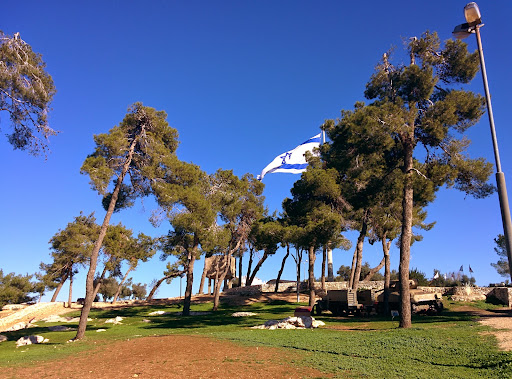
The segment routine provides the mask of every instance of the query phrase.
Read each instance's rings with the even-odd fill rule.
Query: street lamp
[[[498,148],[491,102],[491,98],[488,86],[487,76],[480,34],[480,28],[485,24],[482,24],[481,15],[478,5],[474,2],[470,2],[464,8],[464,14],[467,22],[455,27],[453,34],[457,39],[462,39],[474,33],[476,37],[478,48],[483,81],[486,99],[489,120],[496,164],[496,178],[502,219],[509,267],[509,272],[512,279],[512,224],[505,180],[505,176],[501,169],[501,165]]]

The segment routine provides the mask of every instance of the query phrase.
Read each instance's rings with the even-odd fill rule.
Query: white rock
[[[97,329],[96,332],[104,332],[107,330],[105,329]]]
[[[313,317],[309,316],[301,316],[299,317],[289,317],[284,319],[280,321],[274,320],[268,320],[264,325],[252,327],[255,329],[267,329],[271,330],[278,329],[298,329],[315,328],[326,324],[321,321],[316,321]]]
[[[118,316],[114,319],[110,319],[105,321],[105,323],[119,324],[121,324],[121,322],[123,319],[122,317]]]
[[[149,316],[162,315],[168,314],[168,312],[162,311],[156,311],[152,312],[148,314]]]
[[[0,343],[6,341],[7,341],[7,337],[3,335],[0,335]]]
[[[33,344],[46,343],[50,340],[44,338],[43,336],[37,335],[33,335],[29,336],[26,336],[22,337],[17,340],[16,345],[18,347]]]
[[[258,315],[256,313],[252,312],[236,312],[232,314],[232,317],[245,317]]]

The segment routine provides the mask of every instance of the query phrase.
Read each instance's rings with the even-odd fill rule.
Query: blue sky
[[[178,154],[181,159],[194,162],[210,173],[220,168],[233,170],[238,176],[248,172],[256,175],[276,156],[317,134],[324,120],[338,117],[341,109],[351,109],[356,101],[363,100],[364,86],[383,53],[396,45],[396,57],[400,62],[403,39],[420,35],[426,30],[437,31],[442,41],[449,39],[454,26],[464,22],[463,8],[467,1],[408,1],[364,2],[260,0],[256,1],[102,1],[77,2],[39,1],[8,2],[1,7],[0,28],[7,34],[17,33],[44,57],[57,89],[50,118],[51,126],[61,132],[50,141],[51,153],[46,160],[13,150],[4,138],[0,138],[0,157],[4,163],[0,195],[2,199],[0,266],[5,272],[35,273],[41,261],[49,262],[49,239],[82,211],[87,214],[94,211],[100,224],[104,216],[100,197],[88,186],[88,177],[79,174],[81,163],[94,150],[93,135],[106,132],[122,120],[129,105],[137,101],[168,113],[168,122],[180,132]],[[478,284],[482,285],[503,280],[489,264],[497,260],[493,239],[502,229],[497,194],[481,201],[466,197],[457,191],[442,189],[428,209],[428,221],[438,222],[433,230],[424,233],[424,240],[412,246],[411,265],[432,276],[434,267],[447,272],[471,265]],[[512,3],[506,0],[478,1],[484,24],[482,36],[503,168],[512,192],[512,151],[506,148],[512,141],[509,119],[512,57],[510,46],[512,35],[507,16],[512,14]],[[146,198],[133,208],[115,215],[111,222],[121,222],[134,231],[157,236],[166,233],[169,224],[154,228],[148,221],[155,204]],[[264,177],[266,202],[270,211],[281,211],[281,204],[299,175],[272,174]],[[488,119],[485,115],[468,135],[474,141],[469,151],[473,157],[482,156],[494,163]],[[147,283],[161,276],[165,263],[156,258],[142,265],[132,274],[133,281]],[[282,256],[280,252],[265,263],[258,276],[264,280],[274,279]],[[380,246],[364,245],[364,257],[372,266],[381,260]],[[178,280],[161,287],[158,297],[179,295],[179,284]],[[334,266],[350,265],[352,252],[334,251]],[[74,297],[83,296],[85,276],[85,269],[75,280]],[[283,278],[294,279],[294,265],[289,260]],[[471,90],[484,94],[479,74],[471,86]],[[8,131],[8,115],[0,114],[0,129]],[[398,248],[392,246],[392,268],[398,267]],[[476,49],[476,40],[471,36],[467,41],[472,51]],[[197,263],[196,290],[203,260]],[[66,287],[58,298],[67,299]],[[350,232],[347,236],[354,242],[357,236]]]

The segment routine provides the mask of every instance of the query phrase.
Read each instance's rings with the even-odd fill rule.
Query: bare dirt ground
[[[241,346],[227,341],[221,341],[200,336],[174,335],[170,336],[148,337],[99,345],[95,350],[81,353],[72,357],[21,368],[1,368],[0,378],[22,378],[33,377],[56,378],[194,378],[302,378],[329,377],[330,375],[311,368],[303,367],[294,364],[294,360],[300,359],[302,353],[290,353],[274,348]],[[453,310],[471,313],[480,317],[480,322],[496,329],[492,332],[497,336],[501,349],[512,350],[512,310],[485,311],[468,306],[462,306]],[[227,296],[223,300],[239,305],[268,300],[280,300],[295,301],[296,297],[292,294],[283,295],[264,294],[254,297]],[[155,300],[155,303],[175,303],[180,299]],[[209,301],[211,297],[202,295],[196,298],[196,301]],[[40,314],[38,318],[49,316]],[[112,306],[107,303],[102,306]]]
[[[463,306],[453,309],[456,311],[466,312],[480,317],[479,322],[495,329],[491,332],[497,337],[499,347],[503,350],[509,351],[512,350],[512,310],[508,309],[504,309],[489,311],[479,309],[468,306]]]
[[[78,356],[17,369],[3,369],[0,373],[0,378],[29,378],[33,377],[54,378],[173,378],[302,378],[329,377],[329,375],[313,369],[293,365],[293,356],[289,353],[283,355],[282,351],[272,348],[239,346],[230,342],[195,336],[173,335],[174,336],[147,337],[105,345],[93,351],[84,352]]]

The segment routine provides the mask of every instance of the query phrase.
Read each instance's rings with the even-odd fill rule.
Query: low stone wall
[[[512,288],[504,287],[469,287],[472,296],[466,296],[469,298],[481,296],[493,296],[508,307],[512,307]],[[274,292],[275,288],[275,284],[264,284],[258,285],[231,288],[223,292],[226,294],[236,294],[244,296],[249,296],[261,293],[267,293]],[[417,287],[424,292],[429,293],[440,292],[445,296],[461,296],[462,292],[468,292],[465,287],[434,287],[421,286]],[[367,282],[359,282],[358,289],[367,289],[382,290],[384,286],[383,281],[369,281]],[[348,282],[344,281],[340,282],[325,282],[326,290],[338,290],[348,288]],[[286,282],[284,283],[279,283],[278,292],[296,292],[296,282]],[[306,292],[308,288],[307,282],[300,282],[300,292]],[[315,282],[314,286],[316,291],[321,293],[321,282]]]

